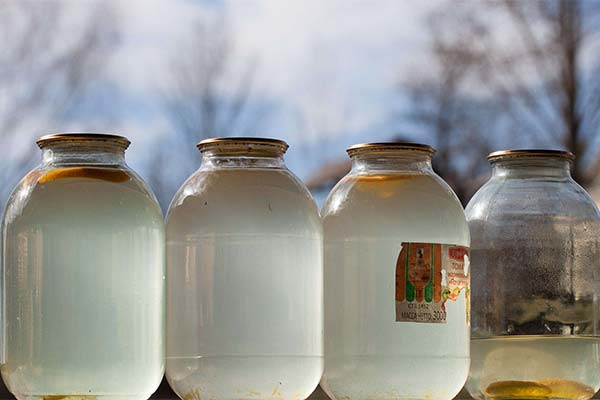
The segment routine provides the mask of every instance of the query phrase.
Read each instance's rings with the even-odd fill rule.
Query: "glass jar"
[[[0,370],[8,389],[19,399],[147,399],[159,385],[164,369],[164,229],[161,211],[151,191],[125,163],[124,154],[130,142],[122,136],[90,134],[54,134],[41,137],[37,142],[42,151],[42,163],[20,182],[9,199],[3,222],[5,309],[5,362]]]
[[[198,146],[203,155],[201,167],[183,185],[173,199],[167,218],[167,377],[173,390],[183,399],[265,399],[269,398],[306,399],[318,384],[323,369],[322,338],[322,230],[317,207],[307,189],[285,166],[283,156],[288,146],[281,140],[255,138],[218,138],[202,141]]]
[[[469,291],[468,258],[469,232],[462,206],[449,186],[432,170],[431,159],[435,151],[430,146],[405,143],[373,143],[352,146],[347,150],[352,162],[352,170],[332,190],[322,210],[325,248],[325,370],[321,385],[333,399],[451,399],[459,392],[467,377],[469,365]]]
[[[488,157],[493,169],[492,177],[473,197],[466,209],[471,231],[474,266],[473,281],[473,318],[471,351],[472,363],[467,389],[476,399],[572,399],[583,400],[591,397],[600,387],[600,341],[598,337],[598,280],[600,276],[600,215],[592,199],[570,176],[571,152],[544,150],[514,150],[491,153]]]

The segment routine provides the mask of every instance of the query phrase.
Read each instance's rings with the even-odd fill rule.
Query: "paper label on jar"
[[[446,301],[456,301],[463,290],[465,292],[467,321],[469,323],[469,288],[470,284],[469,259],[469,248],[464,246],[428,243],[413,243],[403,242],[396,266],[396,289],[395,293],[396,307],[396,321],[403,322],[434,323],[447,323]]]

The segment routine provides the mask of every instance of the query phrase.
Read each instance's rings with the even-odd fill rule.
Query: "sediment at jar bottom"
[[[65,395],[51,394],[24,394],[16,393],[15,396],[18,400],[147,400],[153,393],[141,393],[137,394],[133,393],[123,393],[99,394],[95,395],[89,394],[69,394]]]
[[[486,388],[485,393],[486,397],[493,399],[558,399],[583,400],[591,398],[595,392],[593,388],[579,382],[565,379],[544,379],[537,381],[500,381],[492,383]]]
[[[307,398],[315,390],[323,370],[323,357],[317,356],[207,356],[202,357],[187,357],[167,358],[167,378],[172,389],[184,400],[217,399],[281,399],[302,400]]]
[[[324,391],[333,399],[369,399],[373,400],[412,399],[441,399],[448,400],[454,398],[461,389],[468,372],[469,364],[469,357],[444,357],[368,356],[349,356],[326,356],[326,368],[321,384]]]
[[[505,336],[472,340],[471,347],[472,365],[467,387],[472,396],[478,399],[538,399],[585,400],[591,398],[600,387],[600,339],[593,337],[531,335],[533,336]]]

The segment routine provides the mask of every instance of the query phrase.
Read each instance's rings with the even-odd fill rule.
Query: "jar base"
[[[337,356],[335,357],[326,357],[326,369],[321,382],[322,389],[333,399],[356,400],[368,399],[373,400],[421,400],[426,399],[449,400],[455,397],[461,389],[467,377],[469,366],[469,357],[427,357],[405,356]]]
[[[323,370],[323,357],[315,356],[208,356],[203,357],[187,357],[167,358],[167,378],[172,389],[184,400],[198,400],[206,398],[217,400],[244,400],[249,399],[256,400],[276,398],[280,399],[301,400],[305,399],[316,389]]]
[[[141,394],[100,394],[96,395],[88,394],[80,394],[58,395],[54,394],[50,395],[46,394],[27,394],[13,393],[17,400],[147,400],[153,393]]]

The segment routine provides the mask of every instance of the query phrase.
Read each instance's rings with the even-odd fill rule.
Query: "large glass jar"
[[[167,377],[173,390],[183,399],[306,399],[318,384],[323,367],[322,338],[323,300],[322,277],[322,230],[317,207],[305,186],[286,168],[282,157],[288,145],[280,140],[255,138],[219,138],[202,141],[198,146],[203,156],[201,168],[189,178],[174,197],[167,218]]]
[[[469,291],[468,258],[469,232],[462,206],[449,186],[432,170],[431,161],[434,150],[426,145],[399,143],[374,143],[351,146],[347,151],[352,161],[352,170],[332,190],[322,210],[325,247],[325,369],[321,387],[334,399],[452,399],[459,391],[467,378],[469,363]]]
[[[164,228],[161,211],[153,195],[144,183],[125,163],[124,154],[129,142],[126,138],[112,135],[80,134],[56,134],[41,137],[37,142],[42,151],[42,163],[20,182],[9,199],[3,225],[5,300],[5,361],[1,369],[3,380],[17,399],[147,399],[160,384],[164,368]]]
[[[598,293],[600,273],[600,215],[591,198],[570,176],[570,166],[573,156],[568,152],[544,150],[498,151],[487,156],[493,167],[492,177],[474,196],[466,209],[472,236],[473,280],[473,320],[471,350],[472,364],[467,388],[476,399],[572,399],[583,400],[591,397],[600,388],[600,354]]]

